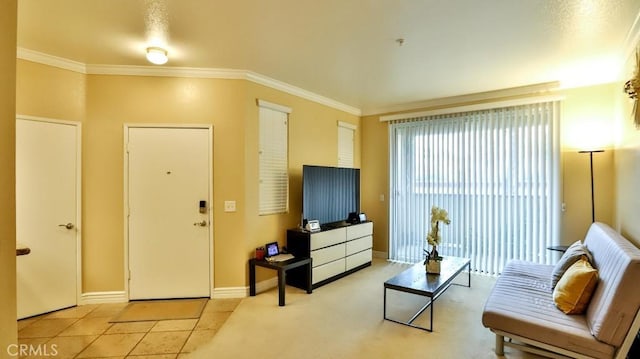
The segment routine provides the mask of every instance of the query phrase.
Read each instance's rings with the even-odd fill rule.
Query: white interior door
[[[129,209],[128,230],[129,276],[129,299],[144,299],[210,297],[210,216],[209,212],[210,156],[210,130],[205,128],[158,128],[130,127],[127,132],[128,138],[128,201]],[[204,212],[200,210],[201,201],[205,201]]]
[[[79,124],[61,123],[22,119],[18,118],[16,124],[16,229],[17,243],[31,248],[31,254],[17,257],[17,303],[18,319],[77,305],[78,287],[78,246],[80,234],[77,229],[79,217],[78,211],[79,195]]]

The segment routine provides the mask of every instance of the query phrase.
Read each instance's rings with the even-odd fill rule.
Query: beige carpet
[[[125,322],[148,321],[170,320],[183,319],[195,319],[199,318],[207,302],[208,298],[200,298],[196,299],[181,299],[163,300],[141,301],[135,301],[130,303],[113,319],[109,322]]]
[[[373,266],[317,289],[310,295],[303,290],[287,286],[285,307],[278,307],[277,288],[243,300],[211,341],[190,354],[187,358],[245,358],[263,356],[282,358],[368,358],[497,358],[494,352],[495,335],[481,325],[481,314],[486,298],[496,279],[472,274],[472,287],[452,286],[435,302],[434,329],[431,333],[383,320],[383,282],[406,268],[406,266],[375,259]],[[388,315],[400,319],[407,319],[425,303],[425,298],[393,291],[387,291]],[[505,347],[505,358],[536,358],[540,357]],[[429,315],[425,314],[416,321],[422,325],[428,324]],[[465,272],[457,281],[463,285],[467,278]]]

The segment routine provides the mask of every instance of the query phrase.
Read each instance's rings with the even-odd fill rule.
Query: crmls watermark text
[[[58,355],[58,349],[57,344],[40,344],[36,345],[30,344],[10,344],[7,348],[7,353],[11,356],[15,357],[24,356],[43,356],[45,357],[49,356],[53,357]]]

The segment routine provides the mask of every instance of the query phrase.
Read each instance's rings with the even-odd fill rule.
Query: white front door
[[[171,128],[129,127],[127,131],[128,183],[128,211],[129,299],[185,298],[190,297],[210,297],[210,206],[210,128]]]
[[[51,122],[18,118],[16,122],[16,236],[18,244],[29,247],[32,253],[17,258],[17,304],[18,318],[23,318],[77,305],[78,289],[78,244],[80,239],[79,224],[79,146],[80,124]]]

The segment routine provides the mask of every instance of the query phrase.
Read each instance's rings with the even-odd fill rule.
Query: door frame
[[[82,123],[78,121],[69,121],[28,115],[16,114],[16,121],[21,120],[75,126],[76,128],[76,205],[75,225],[76,229],[76,279],[76,301],[75,306],[81,305],[82,295],[82,209]]]
[[[209,298],[213,298],[214,284],[214,241],[213,200],[213,126],[205,124],[177,124],[173,123],[169,124],[159,123],[126,123],[123,125],[124,133],[123,150],[124,162],[124,181],[123,185],[124,201],[124,284],[126,299],[130,301],[130,292],[129,281],[130,277],[129,254],[129,184],[129,161],[128,154],[129,128],[156,128],[179,129],[204,129],[208,130],[208,151],[209,165],[208,172],[209,176],[208,187],[208,220],[210,224],[209,229]]]

